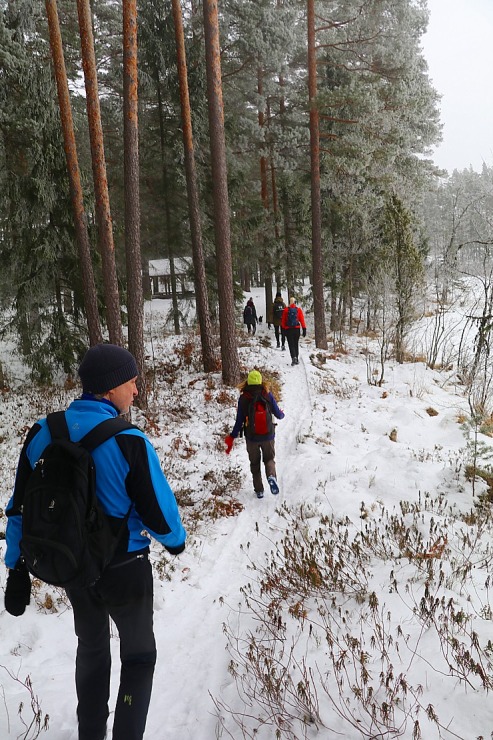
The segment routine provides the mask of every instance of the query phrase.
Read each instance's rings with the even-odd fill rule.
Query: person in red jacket
[[[303,333],[303,337],[306,337],[306,327],[304,315],[302,309],[296,305],[296,301],[294,297],[290,297],[290,306],[285,307],[282,315],[281,326],[285,334],[288,344],[293,365],[299,364],[299,342],[301,330]]]

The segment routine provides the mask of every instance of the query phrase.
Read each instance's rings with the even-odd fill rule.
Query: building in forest
[[[151,294],[153,298],[170,298],[172,294],[171,264],[169,259],[158,259],[154,260],[149,260],[149,277],[151,285]],[[178,297],[188,297],[194,295],[193,268],[191,260],[180,258],[175,258],[173,262],[176,284],[176,292]]]

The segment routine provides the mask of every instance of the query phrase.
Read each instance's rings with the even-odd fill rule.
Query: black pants
[[[153,581],[151,565],[147,553],[134,557],[130,554],[121,562],[108,568],[98,582],[93,587],[67,589],[67,594],[73,608],[75,629],[78,639],[76,663],[76,686],[78,701],[77,711],[79,730],[79,740],[104,740],[109,711],[108,707],[111,663],[110,650],[110,616],[113,620],[119,633],[121,666],[120,683],[113,725],[113,740],[142,740],[145,728],[152,687],[154,668],[156,660],[156,648],[153,630]]]
[[[285,333],[281,326],[274,325],[274,328],[277,346],[279,347],[280,345],[280,338],[281,336],[282,343],[282,347],[286,346],[285,345]]]
[[[299,346],[300,332],[300,328],[291,328],[285,330],[286,337],[290,353],[292,359],[298,358],[299,354]]]

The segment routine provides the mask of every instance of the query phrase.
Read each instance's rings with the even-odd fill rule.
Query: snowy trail
[[[187,549],[167,566],[168,580],[155,577],[155,628],[158,656],[145,740],[209,740],[245,736],[224,711],[229,732],[218,727],[213,696],[237,712],[262,713],[260,704],[245,708],[229,670],[230,657],[222,625],[229,624],[230,634],[245,639],[258,623],[248,610],[241,612],[241,589],[251,583],[254,595],[259,574],[250,566],[265,566],[267,554],[286,536],[288,523],[278,512],[283,503],[295,513],[302,504],[307,517],[331,516],[348,522],[352,532],[367,526],[374,529],[391,517],[400,517],[403,502],[433,508],[415,523],[425,541],[436,542],[431,526],[440,528],[451,517],[448,562],[462,557],[464,528],[476,495],[487,489],[477,481],[475,495],[463,471],[468,458],[467,402],[452,373],[432,371],[422,362],[387,365],[385,387],[368,384],[367,337],[349,335],[341,351],[322,352],[315,348],[309,314],[307,338],[300,340],[300,365],[291,368],[289,352],[276,350],[273,330],[262,324],[254,338],[238,328],[241,372],[254,368],[279,372],[280,404],[286,415],[276,428],[277,473],[281,491],[276,498],[268,492],[261,501],[254,496],[245,444],[239,439],[228,457],[221,442],[233,422],[236,392],[223,387],[219,373],[206,376],[183,363],[168,389],[168,360],[187,347],[187,339],[168,336],[153,341],[157,365],[155,421],[152,438],[173,488],[184,497],[211,502],[223,479],[243,482],[231,492],[245,507],[238,515],[212,521],[200,506],[182,509],[190,535]],[[0,688],[3,708],[0,712],[0,739],[25,737],[24,719],[30,720],[29,692],[21,683],[29,675],[43,715],[50,714],[48,730],[39,736],[48,740],[77,740],[75,709],[74,662],[76,642],[71,611],[52,588],[40,586],[23,618],[15,619],[0,608]],[[414,651],[409,685],[423,685],[425,704],[435,708],[443,725],[462,739],[488,735],[492,717],[484,692],[464,690],[443,664],[442,643],[430,632],[421,638],[421,625],[415,622],[412,598],[404,594],[408,557],[394,569],[402,583],[401,597],[390,592],[382,596],[382,612],[392,616],[388,634],[396,634],[403,624]],[[8,502],[22,437],[33,420],[33,389],[27,383],[25,391],[5,395],[0,422],[1,461],[4,480],[1,508]],[[473,540],[471,581],[452,592],[455,605],[469,615],[483,645],[490,639],[488,620],[478,617],[490,600],[483,561],[490,560],[490,538]],[[324,690],[318,692],[324,728],[317,735],[358,740],[363,734],[335,714]],[[368,578],[378,589],[389,580],[389,562],[375,557]],[[113,662],[110,710],[115,704],[119,674],[118,637],[113,630]],[[306,655],[314,666],[328,665],[315,640]],[[421,714],[424,738],[435,740],[444,735]],[[55,394],[46,404],[65,404],[72,391]],[[259,313],[263,313],[263,288],[252,291]],[[264,725],[258,736],[269,740],[276,731]],[[377,681],[381,664],[377,651],[372,668]],[[421,580],[412,577],[413,593],[418,600]],[[372,631],[365,626],[362,637],[371,645]],[[408,740],[415,734],[412,722],[402,736]],[[162,548],[153,545],[154,559],[162,557]],[[5,568],[0,570],[0,590],[5,586]],[[47,595],[55,600],[54,610],[46,606]],[[355,623],[356,637],[361,638],[361,628]],[[182,403],[175,413],[176,398]],[[17,707],[24,706],[21,720]],[[491,447],[490,437],[481,440]],[[6,545],[0,540],[0,555]]]
[[[193,710],[194,697],[200,697],[200,705],[207,702],[204,692],[218,697],[233,680],[228,671],[229,657],[225,650],[203,656],[203,646],[210,644],[211,633],[217,635],[219,644],[227,642],[221,637],[224,622],[234,619],[241,595],[239,588],[253,579],[249,563],[263,560],[285,527],[276,511],[283,500],[289,501],[289,492],[302,489],[304,469],[297,459],[297,440],[310,421],[311,411],[307,378],[302,355],[298,367],[288,368],[289,353],[273,350],[269,358],[272,368],[281,372],[282,398],[281,405],[286,415],[276,428],[276,463],[281,492],[274,497],[267,490],[263,500],[254,497],[246,451],[242,439],[236,442],[232,452],[244,474],[245,483],[239,495],[245,507],[238,516],[218,521],[202,540],[178,559],[177,566],[184,573],[182,583],[157,583],[155,619],[157,624],[162,618],[167,626],[157,631],[167,634],[167,645],[157,647],[160,652],[154,690],[154,703],[159,695],[166,695],[166,737],[182,740],[211,740],[216,734],[216,720],[213,703],[210,698],[210,717],[197,717]],[[151,709],[146,737],[163,740],[160,713]],[[195,665],[192,678],[189,671],[182,673],[182,665]],[[181,594],[175,600],[173,592],[187,590],[186,598]],[[179,605],[189,603],[185,614]],[[167,652],[174,657],[168,663]]]

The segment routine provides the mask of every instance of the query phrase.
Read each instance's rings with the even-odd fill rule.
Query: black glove
[[[20,566],[13,570],[9,570],[5,592],[5,608],[12,616],[19,616],[24,614],[26,606],[30,603],[31,587],[31,580],[27,570],[24,566]]]
[[[165,549],[171,554],[173,555],[177,555],[183,552],[185,548],[185,543],[182,544],[182,545],[171,547],[165,545]]]
[[[306,328],[303,328],[302,331],[303,337],[306,337]]]

